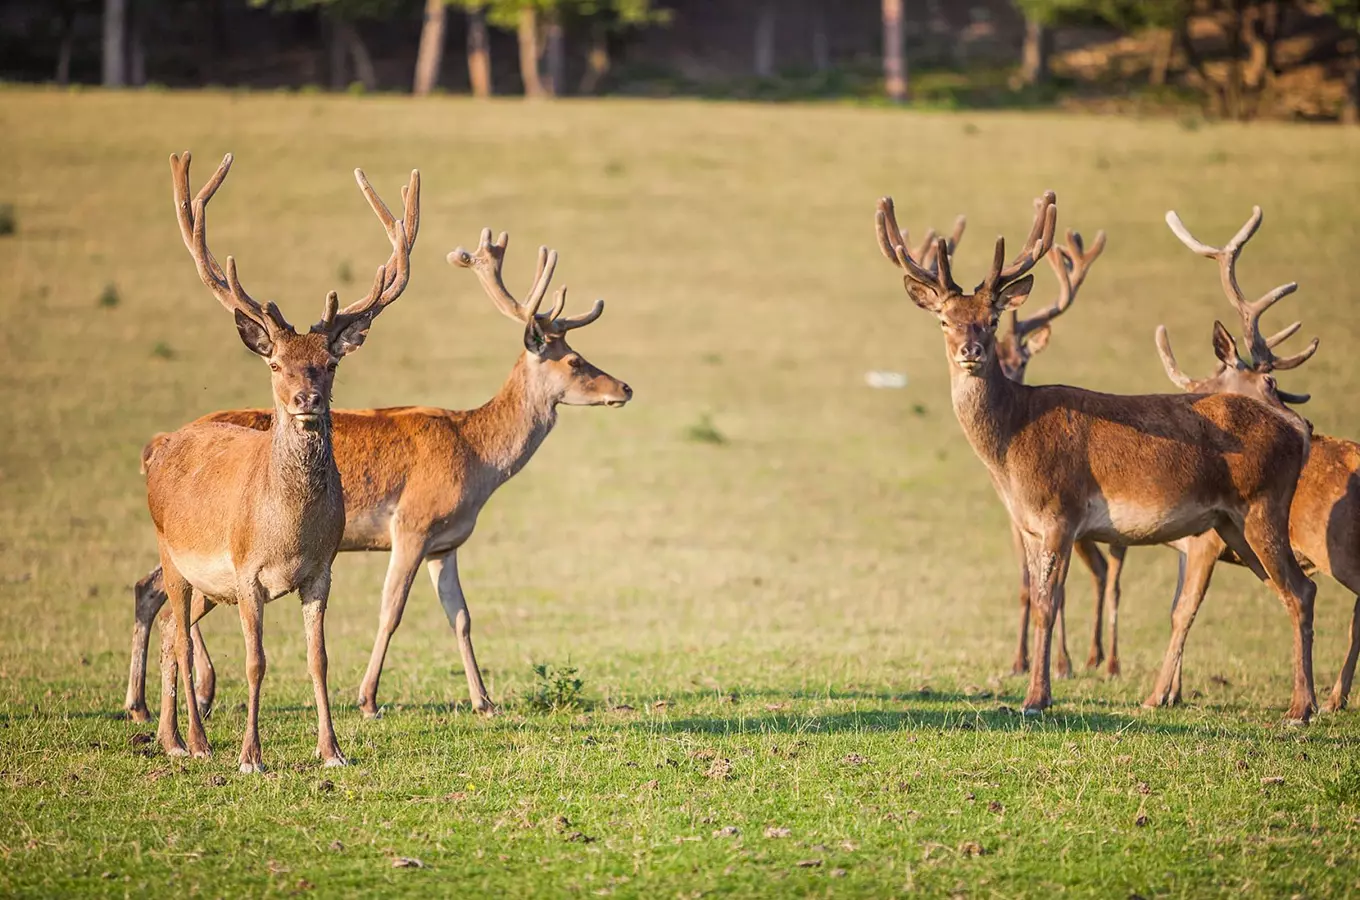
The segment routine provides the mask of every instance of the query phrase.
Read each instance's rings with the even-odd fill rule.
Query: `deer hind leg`
[[[263,771],[262,755],[258,727],[261,685],[266,669],[266,660],[263,642],[263,618],[264,606],[267,599],[264,586],[252,582],[241,585],[238,595],[239,599],[238,608],[245,646],[246,675],[248,691],[247,718],[239,760],[239,770],[246,775]]]
[[[211,716],[216,690],[216,679],[215,670],[200,628],[199,620],[217,604],[199,592],[194,591],[194,622],[190,630],[195,662],[195,687],[194,696],[201,716],[206,720]]]
[[[412,584],[423,557],[423,540],[403,539],[402,534],[395,534],[393,541],[383,591],[379,625],[369,663],[361,684],[358,703],[365,718],[378,718],[381,714],[377,702],[377,692],[386,654],[393,636],[401,621]]]
[[[496,710],[485,687],[475,655],[471,637],[471,619],[457,571],[456,549],[442,556],[430,559],[427,565],[430,576],[447,617],[456,634],[468,684],[471,701],[476,712],[491,715]]]
[[[1187,544],[1187,550],[1181,554],[1178,587],[1172,606],[1172,633],[1155,686],[1143,703],[1145,707],[1173,706],[1181,702],[1181,671],[1185,642],[1198,610],[1207,592],[1218,556],[1223,545],[1218,536],[1210,532],[1190,539]]]
[[[1019,593],[1020,609],[1019,630],[1016,655],[1013,662],[1011,674],[1018,675],[1029,671],[1030,663],[1028,649],[1028,636],[1030,624],[1031,596],[1028,562],[1023,537],[1018,527],[1012,522],[1012,537],[1020,572],[1020,588]]]
[[[1025,540],[1032,587],[1031,604],[1033,608],[1035,653],[1030,673],[1030,683],[1023,707],[1025,714],[1036,714],[1052,704],[1050,674],[1053,625],[1064,603],[1064,586],[1072,550],[1072,538],[1069,531],[1055,530],[1040,536],[1026,536]]]
[[[1292,619],[1294,627],[1293,658],[1293,689],[1287,720],[1290,724],[1306,724],[1317,707],[1312,666],[1313,618],[1316,587],[1300,568],[1289,541],[1288,522],[1291,496],[1285,496],[1282,503],[1278,498],[1265,498],[1248,511],[1243,528],[1245,539]]]
[[[1122,674],[1118,649],[1118,615],[1121,596],[1121,586],[1120,581],[1127,548],[1122,545],[1109,545],[1109,569],[1105,585],[1104,600],[1110,627],[1109,654],[1106,661],[1107,674],[1113,678]]]
[[[124,706],[128,719],[137,722],[146,722],[151,720],[145,697],[148,648],[152,625],[166,601],[161,568],[157,566],[152,572],[138,581],[134,589],[134,626],[132,636],[128,684]]]
[[[1097,668],[1104,661],[1105,656],[1102,639],[1104,602],[1108,581],[1109,567],[1104,556],[1095,542],[1089,539],[1081,539],[1075,543],[1074,550],[1091,572],[1093,578],[1096,596],[1094,621],[1091,646],[1086,664],[1088,668]]]
[[[197,705],[192,700],[186,704],[189,721],[189,732],[187,750],[178,733],[176,684],[181,681],[186,697],[193,698],[193,647],[189,632],[192,624],[192,588],[162,553],[163,580],[170,613],[170,628],[162,630],[162,704],[159,734],[162,745],[169,755],[182,755],[186,752],[197,758],[208,757],[211,753]],[[173,660],[174,665],[166,665],[168,658]]]
[[[1347,655],[1325,708],[1329,712],[1337,712],[1346,708],[1349,694],[1352,684],[1358,656],[1360,658],[1360,596],[1357,596],[1353,611],[1349,633],[1349,645]]]
[[[325,644],[324,620],[330,586],[330,567],[300,590],[307,647],[309,673],[313,683],[318,719],[318,740],[316,754],[326,767],[345,766],[347,762],[338,745],[329,705],[327,679],[328,661]]]

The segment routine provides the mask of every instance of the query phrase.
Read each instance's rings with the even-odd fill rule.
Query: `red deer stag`
[[[556,424],[558,404],[623,406],[632,396],[632,388],[592,365],[567,344],[566,333],[596,321],[604,309],[600,300],[584,315],[565,317],[566,288],[557,291],[550,312],[538,313],[556,264],[556,253],[540,247],[537,275],[525,302],[518,302],[505,287],[501,272],[508,239],[503,233],[494,244],[487,229],[475,254],[459,248],[449,254],[450,264],[473,269],[498,310],[522,326],[524,350],[496,397],[471,412],[415,407],[332,412],[335,454],[345,491],[347,515],[340,551],[390,551],[377,636],[358,699],[364,714],[376,717],[378,684],[387,648],[400,622],[412,583],[423,560],[458,642],[474,708],[489,713],[494,709],[478,667],[471,639],[471,620],[457,570],[457,551],[471,536],[479,514],[493,492],[523,468]],[[134,717],[144,713],[145,651],[151,624],[165,599],[155,571],[139,582],[127,707]],[[238,410],[211,414],[200,421],[228,422],[263,430],[269,429],[276,414],[268,410]],[[212,684],[200,684],[198,698],[205,710],[212,705]],[[208,657],[199,632],[194,632],[196,652]]]
[[[1162,543],[1214,529],[1275,588],[1294,622],[1293,691],[1288,717],[1306,723],[1314,707],[1312,668],[1312,618],[1315,587],[1297,565],[1288,543],[1289,506],[1308,451],[1307,434],[1285,415],[1250,398],[1236,395],[1173,395],[1115,396],[1062,385],[1030,387],[1006,379],[997,359],[995,336],[1001,316],[1026,301],[1034,282],[1028,271],[1052,248],[1057,198],[1050,192],[1042,198],[1031,232],[1020,254],[1007,265],[1003,238],[998,238],[989,275],[969,294],[954,282],[944,240],[937,241],[936,272],[921,268],[902,246],[891,199],[880,199],[876,219],[878,240],[884,256],[904,271],[904,286],[912,301],[940,319],[950,369],[952,403],[959,422],[1022,535],[1032,589],[1035,653],[1023,709],[1031,714],[1051,706],[1050,657],[1054,614],[1062,607],[1064,584],[1074,542],[1084,537],[1122,545]]]
[[[346,763],[334,734],[328,702],[324,618],[331,580],[331,565],[345,526],[345,509],[332,448],[330,398],[335,370],[340,359],[362,346],[374,318],[401,295],[409,278],[409,253],[418,229],[419,181],[415,171],[404,194],[405,220],[396,220],[359,170],[354,171],[360,188],[384,226],[393,249],[387,264],[379,268],[368,296],[340,310],[335,291],[328,295],[321,320],[304,333],[296,332],[273,302],[261,305],[243,291],[232,256],[223,270],[207,246],[205,210],[232,165],[229,154],[192,202],[189,193],[190,153],[171,157],[176,210],[181,232],[203,282],[233,315],[242,341],[269,365],[274,401],[271,429],[263,431],[201,420],[162,437],[146,458],[148,503],[156,531],[169,616],[162,630],[162,699],[158,738],[169,755],[210,755],[197,703],[189,700],[189,747],[182,742],[177,723],[176,670],[182,673],[187,696],[193,698],[194,662],[189,628],[215,602],[237,603],[245,638],[249,705],[239,763],[243,773],[262,769],[258,719],[265,660],[262,637],[264,604],[295,590],[300,594],[318,721],[317,753],[327,767]]]
[[[1104,249],[1105,233],[1099,232],[1090,250],[1086,250],[1080,235],[1068,230],[1065,246],[1055,246],[1048,252],[1048,260],[1059,280],[1059,296],[1052,306],[1040,313],[1022,320],[1014,309],[1009,313],[1010,329],[996,339],[996,352],[1003,375],[1017,383],[1023,383],[1030,358],[1047,347],[1051,332],[1051,321],[1070,307],[1085,278],[1090,265]],[[1092,573],[1096,596],[1094,629],[1087,667],[1097,667],[1105,658],[1102,640],[1104,608],[1109,607],[1112,622],[1117,613],[1119,598],[1119,575],[1126,549],[1116,545],[1110,548],[1110,564],[1094,540],[1082,539],[1075,542],[1074,550]],[[1028,642],[1031,594],[1023,544],[1019,529],[1012,523],[1012,538],[1020,568],[1020,620],[1017,650],[1011,674],[1021,674],[1029,670]],[[914,251],[906,231],[902,231],[900,243],[919,267],[935,275],[936,233],[932,228]],[[1072,668],[1066,640],[1065,609],[1058,609],[1056,623],[1058,651],[1055,671],[1061,678],[1070,675]],[[959,216],[946,247],[951,259],[966,227],[966,218]],[[1119,673],[1117,647],[1113,643],[1108,667],[1111,675]]]
[[[1317,338],[1294,356],[1279,358],[1272,351],[1302,327],[1298,321],[1267,339],[1260,331],[1260,317],[1269,307],[1298,288],[1294,283],[1283,285],[1254,302],[1247,302],[1236,279],[1235,265],[1243,247],[1261,226],[1262,212],[1257,206],[1244,226],[1222,249],[1208,246],[1195,239],[1173,211],[1166,216],[1173,233],[1193,252],[1218,261],[1222,288],[1240,318],[1251,362],[1241,360],[1236,342],[1219,322],[1214,325],[1213,346],[1219,362],[1211,375],[1198,381],[1182,373],[1172,352],[1165,327],[1159,327],[1155,340],[1168,377],[1189,394],[1238,394],[1252,397],[1298,417],[1284,405],[1308,402],[1309,395],[1284,392],[1277,387],[1273,372],[1293,369],[1308,360],[1319,346]],[[1290,518],[1290,537],[1296,558],[1306,571],[1327,573],[1355,594],[1360,596],[1360,501],[1356,496],[1360,464],[1360,444],[1313,433],[1308,457],[1295,491]],[[1213,532],[1179,541],[1174,545],[1181,552],[1179,584],[1172,610],[1172,634],[1155,687],[1144,703],[1148,706],[1174,705],[1180,701],[1182,661],[1186,637],[1207,591],[1215,564],[1220,559],[1242,565],[1241,559]],[[1349,653],[1325,708],[1337,711],[1345,707],[1360,647],[1360,597],[1353,610]]]

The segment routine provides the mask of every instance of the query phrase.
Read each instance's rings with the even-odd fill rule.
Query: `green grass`
[[[1324,348],[1282,385],[1316,396],[1307,412],[1323,432],[1357,436],[1354,276],[1360,133],[1333,128],[1217,125],[1010,113],[934,114],[851,108],[643,102],[489,103],[368,97],[60,93],[0,92],[1,189],[24,227],[0,243],[0,386],[5,424],[0,469],[0,895],[351,893],[482,896],[1049,896],[1352,895],[1360,890],[1360,724],[1355,713],[1324,717],[1304,731],[1279,726],[1289,691],[1289,622],[1275,599],[1242,570],[1220,571],[1189,643],[1185,709],[1140,711],[1165,643],[1175,555],[1153,547],[1130,553],[1121,619],[1125,675],[1056,682],[1056,709],[1038,721],[1015,715],[1024,684],[1010,676],[1016,586],[1005,514],[952,416],[937,326],[909,302],[871,235],[874,199],[890,192],[913,230],[970,215],[958,278],[983,270],[996,232],[1020,240],[1042,188],[1058,191],[1061,226],[1109,231],[1110,246],[1029,377],[1124,392],[1168,391],[1151,336],[1164,321],[1187,371],[1209,366],[1211,321],[1229,316],[1212,264],[1185,251],[1161,221],[1174,206],[1201,239],[1224,241],[1259,202],[1267,219],[1240,266],[1249,294],[1295,278],[1303,285],[1271,324],[1301,317]],[[498,718],[473,716],[451,633],[425,579],[417,584],[382,683],[385,718],[363,722],[353,701],[372,638],[385,558],[347,554],[338,561],[328,631],[337,728],[351,767],[319,769],[298,604],[288,598],[267,609],[263,777],[234,772],[244,719],[241,633],[230,609],[204,620],[221,678],[211,761],[173,762],[142,741],[153,729],[120,721],[133,582],[155,562],[137,455],[146,437],[213,409],[266,402],[266,370],[240,347],[229,318],[199,283],[173,223],[166,157],[194,149],[196,185],[228,150],[237,163],[210,210],[212,247],[237,257],[245,286],[305,323],[341,283],[341,261],[370,272],[389,251],[349,172],[359,164],[391,203],[411,166],[424,174],[423,225],[410,288],[338,374],[337,404],[475,406],[495,391],[521,348],[521,334],[443,254],[489,225],[513,234],[507,280],[523,290],[539,243],[557,247],[576,305],[604,296],[609,310],[573,344],[638,392],[626,410],[568,409],[536,459],[492,501],[460,562]],[[1320,582],[1316,668],[1325,687],[1339,667],[1353,598]],[[581,711],[534,712],[535,663],[579,669]],[[1084,659],[1091,591],[1078,570],[1068,604],[1073,656]],[[867,390],[864,371],[906,371],[905,390]],[[695,422],[720,426],[723,445],[693,438]],[[95,304],[105,284],[118,284],[122,303]]]

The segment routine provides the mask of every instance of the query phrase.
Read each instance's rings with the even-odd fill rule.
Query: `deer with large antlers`
[[[473,270],[498,310],[523,328],[523,352],[496,397],[470,412],[415,407],[333,411],[334,449],[348,509],[340,551],[390,551],[377,636],[358,696],[365,715],[378,716],[377,692],[386,652],[400,622],[414,578],[424,560],[443,608],[456,636],[474,709],[488,713],[494,709],[476,660],[471,637],[471,620],[457,568],[457,552],[473,533],[478,516],[494,491],[523,468],[556,424],[558,404],[622,406],[632,398],[632,388],[595,367],[567,344],[567,333],[592,323],[603,313],[603,300],[582,316],[565,316],[566,288],[556,291],[550,311],[539,312],[557,262],[557,253],[540,247],[537,272],[527,298],[521,303],[506,288],[501,273],[508,240],[504,233],[493,244],[488,228],[474,253],[458,248],[447,256],[452,265]],[[144,716],[145,652],[151,624],[165,600],[156,571],[139,582],[127,706],[133,717]],[[221,411],[201,419],[269,430],[278,421],[278,410]],[[207,679],[198,686],[198,704],[211,708],[213,684]],[[192,636],[199,655],[208,656],[197,629]]]
[[[1298,566],[1288,541],[1289,506],[1309,448],[1304,423],[1252,398],[1230,394],[1117,396],[1060,385],[1031,387],[1007,379],[996,354],[996,331],[1002,315],[1023,305],[1034,285],[1029,271],[1052,247],[1058,207],[1051,191],[1041,199],[1031,231],[1020,253],[1007,264],[1004,238],[998,238],[989,274],[968,294],[953,279],[945,240],[938,239],[935,271],[921,267],[902,246],[891,199],[880,199],[876,219],[878,241],[884,256],[902,270],[907,296],[940,321],[950,370],[952,404],[960,424],[1022,536],[1031,586],[1035,653],[1023,709],[1031,714],[1051,706],[1050,659],[1054,615],[1061,607],[1073,543],[1085,537],[1122,545],[1163,543],[1213,529],[1277,591],[1294,624],[1293,691],[1288,717],[1306,723],[1315,705],[1312,672],[1312,618],[1315,587]]]
[[[1290,514],[1290,538],[1296,558],[1307,572],[1323,571],[1358,596],[1352,612],[1349,650],[1325,708],[1334,711],[1346,707],[1360,646],[1360,443],[1313,433],[1307,461],[1297,483]],[[1263,336],[1259,319],[1274,303],[1297,290],[1295,282],[1280,286],[1252,302],[1246,300],[1236,278],[1236,263],[1243,247],[1261,226],[1263,212],[1256,206],[1250,218],[1230,241],[1220,248],[1203,244],[1192,235],[1174,211],[1167,214],[1167,223],[1180,241],[1195,253],[1218,261],[1222,289],[1239,316],[1249,361],[1241,359],[1236,341],[1219,321],[1214,324],[1213,345],[1219,363],[1208,377],[1194,380],[1178,366],[1164,325],[1157,330],[1155,343],[1170,381],[1190,394],[1241,394],[1295,414],[1284,404],[1305,404],[1310,396],[1279,390],[1273,373],[1293,369],[1307,361],[1320,345],[1316,338],[1298,354],[1278,358],[1273,350],[1301,328],[1297,321],[1270,337]],[[1208,533],[1176,542],[1181,557],[1177,593],[1172,610],[1172,635],[1154,688],[1145,701],[1146,706],[1172,705],[1180,701],[1184,643],[1208,588],[1216,562],[1221,560],[1241,565],[1243,561],[1217,534]]]
[[[1059,293],[1054,303],[1040,313],[1021,319],[1016,309],[1008,314],[1010,328],[996,339],[996,356],[1004,376],[1017,383],[1023,383],[1031,357],[1048,347],[1052,321],[1070,308],[1093,261],[1103,252],[1106,237],[1101,230],[1088,251],[1079,233],[1068,230],[1065,245],[1055,245],[1046,256],[1059,282]],[[1073,549],[1091,572],[1095,588],[1095,622],[1087,667],[1097,667],[1105,658],[1102,639],[1104,609],[1109,608],[1112,621],[1117,614],[1119,598],[1119,575],[1126,547],[1111,545],[1109,562],[1095,541],[1086,538],[1076,541]],[[1021,532],[1012,522],[1012,539],[1020,569],[1020,619],[1018,643],[1011,674],[1022,674],[1029,670],[1028,644],[1031,597],[1028,571]],[[937,234],[932,228],[913,250],[908,232],[902,230],[899,243],[922,270],[939,276],[935,262]],[[1072,667],[1066,639],[1065,608],[1056,612],[1057,658],[1054,671],[1062,678],[1070,675]],[[944,248],[951,260],[966,228],[966,217],[959,216]],[[1109,673],[1119,674],[1117,645],[1112,644]]]
[[[207,247],[205,208],[225,179],[232,162],[230,153],[192,201],[189,192],[190,153],[170,157],[178,223],[202,281],[233,315],[242,343],[268,363],[274,400],[271,427],[265,431],[200,420],[162,437],[146,456],[148,504],[155,527],[169,617],[162,631],[162,698],[158,739],[168,755],[208,756],[210,749],[194,694],[194,656],[189,629],[213,603],[237,604],[246,644],[248,712],[239,763],[243,773],[262,769],[258,721],[261,685],[264,674],[263,607],[268,602],[295,590],[300,595],[318,720],[317,754],[327,766],[345,765],[330,717],[324,625],[333,561],[345,527],[345,506],[332,448],[330,397],[338,361],[363,345],[373,319],[401,295],[409,279],[409,254],[418,230],[419,180],[415,171],[403,192],[405,219],[396,220],[359,170],[354,171],[360,188],[385,229],[393,250],[366,297],[340,310],[335,291],[327,296],[321,320],[299,334],[272,302],[261,305],[243,290],[232,256],[222,268]],[[177,722],[176,672],[182,673],[189,719],[188,747],[181,739]]]

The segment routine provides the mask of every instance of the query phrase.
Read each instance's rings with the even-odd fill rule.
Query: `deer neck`
[[[470,413],[467,431],[468,441],[474,453],[486,466],[499,474],[499,483],[507,480],[523,468],[555,425],[557,398],[546,390],[540,379],[534,377],[527,356],[522,356],[497,394],[487,403]]]
[[[950,362],[951,398],[956,417],[974,450],[988,467],[996,471],[1003,466],[1009,441],[1019,428],[1023,417],[1025,396],[1030,389],[1007,378],[993,353],[978,375],[970,375]]]
[[[306,506],[324,498],[338,487],[338,471],[333,454],[331,417],[329,411],[325,412],[315,430],[306,431],[298,429],[285,409],[276,404],[271,431],[270,481],[281,497],[300,506]]]

